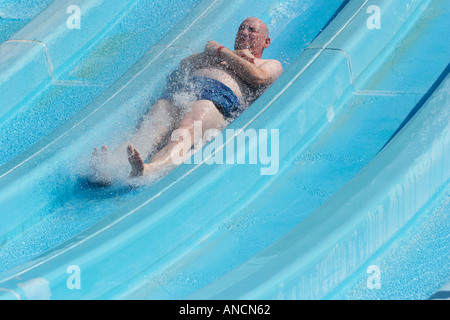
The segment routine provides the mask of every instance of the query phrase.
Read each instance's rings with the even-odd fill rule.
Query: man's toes
[[[106,163],[108,154],[108,148],[104,145],[103,147],[102,145],[101,152],[101,157],[102,161]]]
[[[140,166],[141,164],[141,158],[139,153],[134,147],[130,145],[127,150],[128,152],[128,159],[131,165],[135,168]]]
[[[127,149],[127,153],[130,158],[133,154],[133,147],[132,145],[128,145]]]
[[[93,153],[92,151],[91,157],[89,162],[91,166],[94,166],[98,164],[99,155],[99,151],[98,148],[94,148]]]
[[[136,149],[131,145],[129,145],[127,149],[128,157],[129,159],[134,161],[134,162],[138,161],[139,162],[142,158],[138,150]]]
[[[135,159],[141,159],[141,156],[138,150],[136,149],[132,150],[134,151],[134,155],[133,155]]]
[[[106,161],[106,157],[108,153],[108,149],[107,146],[103,145],[101,149],[101,154],[97,147],[95,147],[93,152],[92,153],[92,158],[98,159],[102,159],[102,160]]]

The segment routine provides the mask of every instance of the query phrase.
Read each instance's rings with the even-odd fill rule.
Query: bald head
[[[250,17],[243,21],[244,22],[240,25],[245,24],[252,25],[260,29],[261,33],[264,34],[265,37],[269,37],[269,32],[268,28],[264,22],[258,18],[254,17]]]
[[[235,49],[238,50],[248,49],[256,58],[261,58],[263,52],[265,48],[269,47],[271,41],[269,37],[269,32],[267,27],[265,23],[259,19],[255,17],[251,17],[244,20],[241,24],[238,30],[235,41]]]

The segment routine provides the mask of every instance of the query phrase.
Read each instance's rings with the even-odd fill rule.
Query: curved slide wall
[[[31,0],[23,1],[19,2],[15,1],[7,1],[5,0],[0,3],[0,43],[2,43],[10,38],[10,36],[20,29],[34,18],[52,2],[52,0],[39,0],[35,1]]]
[[[267,2],[258,14],[271,19],[273,29],[280,28],[279,43],[270,53],[284,62],[287,71],[257,102],[229,126],[237,136],[251,129],[274,129],[279,131],[279,161],[275,175],[260,175],[264,164],[248,165],[183,165],[155,185],[131,190],[114,186],[101,191],[87,188],[79,182],[76,170],[68,172],[66,167],[90,147],[77,137],[89,135],[91,141],[105,139],[118,119],[131,123],[138,117],[128,116],[130,110],[139,110],[140,96],[155,98],[165,75],[188,51],[199,51],[209,37],[224,35],[223,31],[214,34],[212,30],[235,19],[237,25],[250,11],[251,3],[228,4],[216,2],[189,16],[101,96],[53,133],[1,169],[2,205],[10,215],[2,214],[3,256],[14,266],[14,255],[36,257],[4,272],[0,284],[7,299],[26,296],[25,284],[39,288],[51,298],[78,298],[319,298],[329,296],[385,244],[393,239],[448,182],[448,109],[448,86],[446,80],[449,49],[438,30],[447,28],[449,11],[444,1],[377,1],[382,13],[381,29],[368,25],[371,1],[337,2],[332,6],[305,1],[296,18],[283,16],[283,2]],[[304,51],[281,50],[295,46],[300,26],[311,31],[313,41]],[[83,273],[83,290],[70,290],[67,285],[67,268],[74,266]],[[439,273],[440,278],[421,291],[422,296],[446,283],[446,270],[433,270]],[[73,226],[95,215],[98,210],[109,213],[90,227],[86,223],[79,231]],[[49,236],[71,238],[55,248],[59,240],[48,241]],[[210,25],[211,33],[198,38],[203,25]],[[37,248],[44,235],[50,250]],[[403,121],[411,116],[409,122],[394,136]],[[427,185],[413,195],[409,190]],[[18,249],[25,238],[30,245]],[[153,86],[148,86],[149,75],[153,75]],[[64,235],[71,227],[74,236]],[[165,65],[166,72],[155,75]],[[418,177],[429,180],[424,185]],[[222,14],[218,20],[214,10]],[[324,31],[314,37],[327,24]]]
[[[125,1],[99,1],[55,1],[21,29],[12,35],[0,45],[0,101],[0,164],[6,163],[50,133],[93,100],[124,74],[135,62],[198,4],[199,0],[192,0],[180,2],[139,0]],[[20,7],[16,2],[12,2],[3,9],[10,15],[14,15],[14,7]],[[20,2],[35,6],[43,1]]]

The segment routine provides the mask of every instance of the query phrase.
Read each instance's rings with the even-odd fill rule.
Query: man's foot
[[[142,176],[148,172],[149,170],[149,165],[145,164],[144,160],[140,154],[138,150],[131,145],[129,145],[127,149],[128,156],[128,160],[132,168],[131,172],[130,173],[130,177],[138,177]]]
[[[106,146],[102,146],[102,147],[100,152],[96,147],[93,152],[90,160],[91,174],[90,178],[91,182],[103,186],[107,186],[111,184],[111,178],[109,173],[107,169],[107,161],[108,149]]]

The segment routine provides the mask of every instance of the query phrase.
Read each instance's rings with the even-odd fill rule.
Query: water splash
[[[272,39],[275,39],[283,30],[289,23],[292,20],[302,15],[313,5],[313,1],[308,1],[290,0],[282,1],[275,1],[269,11],[270,23],[269,21],[268,27],[270,31]]]

